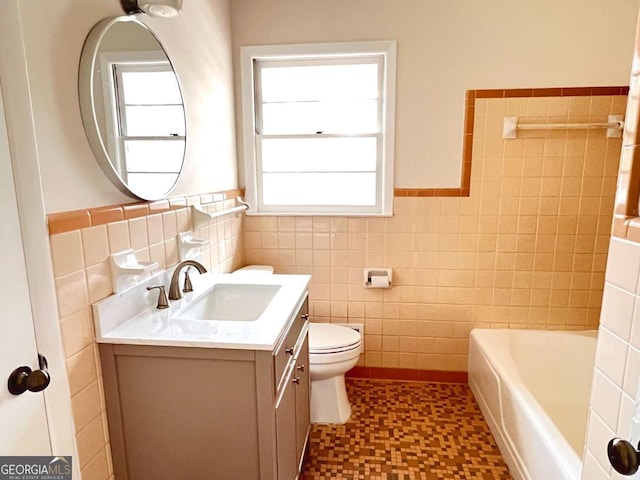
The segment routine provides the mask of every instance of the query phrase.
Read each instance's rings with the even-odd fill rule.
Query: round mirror
[[[186,138],[186,125],[183,101],[178,79],[160,42],[150,29],[133,17],[120,17],[104,20],[96,25],[89,34],[82,51],[79,75],[79,92],[81,112],[86,133],[92,149],[102,169],[112,182],[125,194],[146,200],[155,200],[165,197],[177,182],[183,166]]]

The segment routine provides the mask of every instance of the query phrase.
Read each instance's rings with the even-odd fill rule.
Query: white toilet
[[[355,366],[358,361],[361,351],[361,336],[359,332],[347,327],[322,323],[309,323],[309,346],[311,389],[311,423],[345,424],[351,416],[351,407],[347,396],[344,376],[347,371]]]
[[[268,275],[273,274],[274,270],[272,266],[268,265],[249,265],[234,271],[233,274],[240,275],[262,275],[266,274]]]
[[[351,407],[347,396],[344,377],[345,373],[357,364],[361,351],[361,336],[359,332],[347,327],[323,323],[309,323],[309,368],[311,383],[311,410],[310,414],[312,423],[343,424],[347,422],[351,414]],[[234,274],[249,275],[273,274],[273,267],[266,265],[249,265],[233,272]]]

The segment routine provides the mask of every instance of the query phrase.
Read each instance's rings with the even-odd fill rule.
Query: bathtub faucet
[[[206,268],[201,264],[194,260],[185,260],[177,265],[172,276],[170,284],[169,293],[169,300],[177,300],[182,298],[182,293],[179,287],[179,280],[180,274],[182,270],[185,266],[193,266],[202,274],[207,272]],[[190,285],[190,281],[187,276],[185,281],[185,285]],[[185,291],[189,291],[188,287]]]

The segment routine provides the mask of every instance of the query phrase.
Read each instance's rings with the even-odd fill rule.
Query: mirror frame
[[[97,23],[90,31],[83,46],[80,61],[78,76],[78,89],[80,109],[83,124],[87,139],[99,165],[107,177],[118,190],[132,198],[150,201],[166,198],[175,187],[182,175],[186,159],[187,137],[186,107],[184,103],[183,89],[172,61],[169,57],[164,46],[152,29],[133,16],[120,16],[107,18]],[[130,189],[120,176],[111,162],[110,157],[100,133],[94,98],[94,82],[95,68],[98,51],[104,37],[112,26],[121,22],[132,22],[143,28],[152,35],[164,52],[175,75],[183,102],[185,129],[185,146],[180,171],[171,187],[165,192],[156,196],[141,196]]]

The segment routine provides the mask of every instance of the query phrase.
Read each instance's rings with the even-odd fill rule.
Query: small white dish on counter
[[[170,308],[161,311],[155,307],[155,295],[146,293],[146,287],[161,283],[166,284],[166,272],[154,276],[140,285],[109,297],[93,305],[94,319],[98,343],[176,346],[262,350],[273,350],[291,315],[306,295],[310,275],[285,275],[253,276],[206,273],[193,278],[194,291],[184,295],[183,299],[171,302]]]

